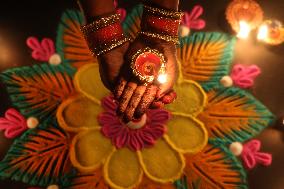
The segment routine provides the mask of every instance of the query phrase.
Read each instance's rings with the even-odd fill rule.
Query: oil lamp
[[[257,39],[271,45],[278,45],[284,42],[284,29],[281,22],[277,20],[265,20],[261,25],[258,30]]]
[[[234,31],[236,32],[238,37],[243,38],[247,38],[249,35],[250,31],[258,27],[261,23],[263,19],[263,12],[259,4],[253,0],[233,0],[228,6],[226,10],[226,18]]]

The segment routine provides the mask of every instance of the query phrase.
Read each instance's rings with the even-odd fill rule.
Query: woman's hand
[[[113,91],[116,83],[116,79],[117,79],[120,72],[122,66],[124,62],[124,58],[125,54],[126,53],[129,46],[129,42],[127,42],[122,45],[106,53],[99,56],[98,59],[99,63],[99,67],[101,79],[106,88],[107,88],[111,91]]]
[[[175,98],[175,93],[171,90],[176,80],[177,74],[176,48],[175,44],[158,39],[147,37],[140,34],[133,43],[131,43],[125,57],[125,63],[123,66],[119,81],[117,85],[114,93],[115,97],[119,102],[118,113],[123,118],[125,122],[140,118],[146,111],[150,106],[150,105],[159,106],[158,104],[165,103],[171,103]],[[167,82],[163,84],[159,85],[155,83],[145,86],[144,84],[139,82],[135,76],[134,76],[130,67],[132,56],[139,50],[147,47],[157,50],[165,56],[166,64]]]

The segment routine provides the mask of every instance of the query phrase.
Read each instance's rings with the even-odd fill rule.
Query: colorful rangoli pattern
[[[118,189],[128,188],[159,189],[186,189],[247,188],[246,173],[240,159],[229,150],[229,145],[234,142],[243,143],[257,135],[274,120],[273,114],[247,91],[237,87],[224,87],[219,80],[224,76],[229,75],[232,66],[235,38],[225,34],[200,32],[195,33],[179,39],[181,43],[178,48],[179,78],[175,86],[178,98],[175,102],[159,110],[149,110],[143,119],[136,123],[124,124],[118,119],[115,113],[116,104],[108,90],[103,86],[99,76],[98,64],[95,58],[91,55],[80,31],[80,25],[84,22],[80,12],[73,10],[67,10],[63,15],[60,21],[56,43],[56,51],[61,57],[62,62],[58,65],[44,63],[28,67],[16,68],[5,71],[0,76],[8,91],[14,108],[18,110],[25,119],[32,117],[39,119],[39,125],[32,129],[24,129],[22,134],[16,139],[5,157],[0,163],[0,177],[27,183],[32,186],[45,187],[57,184],[59,188],[78,189],[94,188],[105,189],[111,188]],[[136,37],[143,9],[140,4],[126,16],[123,26],[126,34],[132,37]],[[129,129],[138,125],[142,124],[141,128]]]

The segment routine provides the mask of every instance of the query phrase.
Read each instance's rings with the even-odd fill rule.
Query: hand
[[[114,93],[115,97],[119,102],[118,113],[124,120],[126,122],[131,120],[140,118],[146,111],[150,107],[151,103],[154,107],[160,106],[158,105],[165,102],[170,104],[175,98],[175,93],[171,90],[176,80],[177,74],[176,46],[172,43],[166,42],[162,40],[158,39],[151,38],[141,35],[136,38],[134,42],[130,45],[125,57],[125,63],[123,66],[119,82],[117,86]],[[165,57],[166,63],[167,79],[166,83],[158,86],[153,83],[146,86],[142,84],[133,76],[132,71],[130,67],[132,57],[139,49],[143,49],[147,47],[157,50],[162,53]]]
[[[107,88],[112,91],[114,90],[115,82],[119,74],[121,68],[124,62],[124,56],[129,46],[129,42],[128,42],[110,51],[105,54],[103,54],[98,57],[99,65],[100,76],[102,81],[106,88]]]

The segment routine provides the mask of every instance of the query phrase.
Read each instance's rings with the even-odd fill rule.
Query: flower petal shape
[[[171,147],[165,140],[161,139],[156,142],[156,144],[151,148],[145,148],[142,150],[137,152],[140,160],[141,165],[143,168],[146,175],[152,180],[163,183],[170,182],[171,182],[177,179],[181,176],[183,169],[185,165],[184,161],[183,156],[172,148]]]
[[[98,113],[102,111],[102,107],[98,104],[94,102],[86,97],[78,95],[70,98],[63,102],[59,107],[57,113],[57,120],[60,126],[67,131],[76,132],[80,131],[81,130],[86,130],[95,127],[99,125],[97,118],[98,118]]]
[[[143,172],[139,163],[139,161],[138,157],[135,152],[132,151],[127,148],[122,148],[112,153],[107,160],[104,166],[104,174],[106,182],[113,188],[118,189],[128,189],[132,188],[136,186],[141,182],[143,174]]]
[[[159,183],[152,180],[145,176],[144,176],[140,184],[138,184],[140,185],[134,188],[135,189],[177,189],[173,183],[172,182],[166,183]]]
[[[182,82],[178,83],[174,86],[174,89],[178,95],[177,99],[171,104],[170,104],[165,107],[173,112],[176,112],[185,114],[195,116],[200,113],[203,109],[206,103],[206,95],[201,86],[197,83],[191,80],[183,80]]]
[[[112,146],[111,141],[102,135],[99,128],[98,128],[90,130],[81,132],[77,135],[73,139],[70,151],[70,158],[73,165],[81,171],[83,172],[87,172],[96,170],[107,158],[112,152],[114,149],[113,144]]]
[[[101,80],[99,70],[99,66],[96,64],[86,64],[79,69],[75,76],[74,81],[75,88],[80,92],[89,98],[96,102],[100,103],[100,99],[102,99],[109,94],[109,91],[106,89]]]
[[[204,148],[207,143],[208,140],[207,131],[203,123],[196,119],[190,116],[183,116],[176,114],[174,114],[172,119],[168,122],[167,126],[168,130],[166,135],[164,136],[165,138],[173,148],[182,153],[195,153],[200,151]]]

